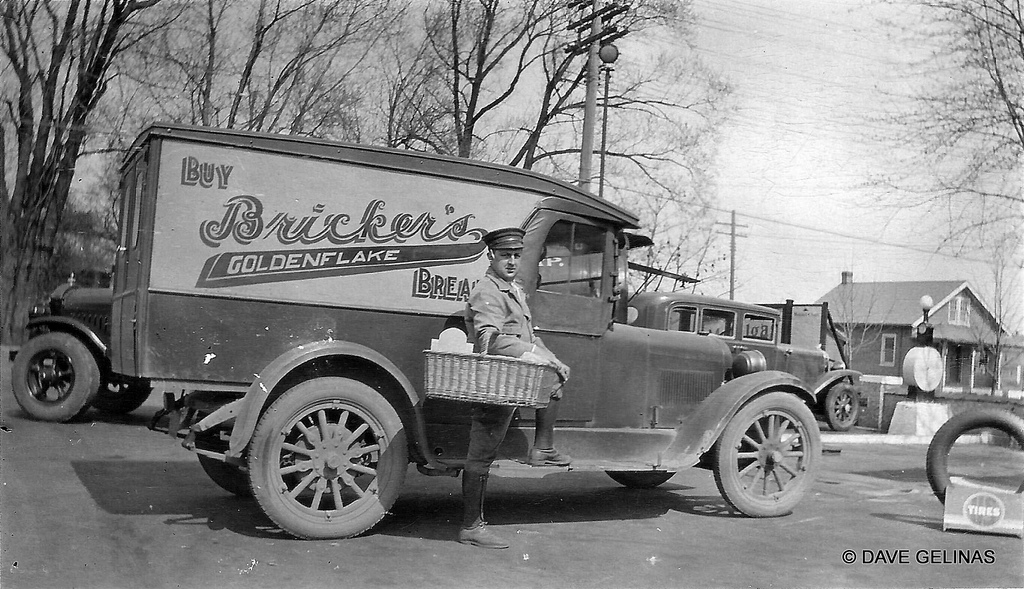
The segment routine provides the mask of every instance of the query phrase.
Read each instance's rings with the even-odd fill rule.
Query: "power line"
[[[909,250],[930,255],[934,255],[964,261],[970,261],[989,264],[990,260],[955,255],[920,247],[890,242],[862,236],[844,233],[829,229],[825,229],[746,213],[739,213],[734,211],[712,206],[706,208],[720,212],[726,212],[740,216],[761,221],[804,230],[822,233],[834,236],[883,246]]]

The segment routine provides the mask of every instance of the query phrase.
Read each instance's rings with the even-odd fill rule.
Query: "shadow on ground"
[[[242,535],[265,538],[286,538],[290,537],[274,525],[262,512],[255,500],[239,498],[220,489],[206,475],[198,463],[119,460],[72,461],[73,469],[99,508],[110,514],[130,516],[163,515],[167,525],[204,526],[212,530],[227,529]]]
[[[161,515],[168,526],[204,526],[212,530],[227,529],[244,536],[279,539],[291,537],[278,528],[261,510],[256,501],[232,496],[211,482],[197,462],[112,460],[72,460],[73,470],[99,508],[112,515],[135,516]],[[634,520],[656,518],[672,511],[716,518],[741,518],[742,514],[730,508],[720,496],[686,495],[694,487],[668,482],[657,488],[640,490],[622,487],[600,472],[553,474],[542,479],[508,479],[490,482],[486,502],[486,515],[489,522],[496,525]],[[462,522],[461,486],[457,478],[442,482],[421,479],[407,486],[386,518],[369,533],[422,538],[449,539],[452,526]]]

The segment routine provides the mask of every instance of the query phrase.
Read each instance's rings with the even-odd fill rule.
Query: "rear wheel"
[[[13,391],[16,401],[33,418],[45,421],[66,422],[84,413],[98,394],[101,380],[97,361],[85,344],[70,334],[59,332],[50,332],[31,339],[19,350],[12,368]]]
[[[860,399],[856,388],[849,384],[838,384],[828,391],[824,403],[824,410],[826,421],[832,430],[842,432],[850,430],[856,423],[860,412]]]
[[[656,487],[669,480],[676,473],[663,471],[606,471],[606,474],[615,481],[628,488],[646,489]]]
[[[237,496],[248,498],[253,497],[248,475],[243,469],[215,458],[204,455],[198,454],[200,464],[205,472],[213,482],[223,489]]]
[[[269,407],[260,419],[251,442],[248,463],[251,488],[263,511],[282,529],[300,538],[315,539],[352,537],[366,531],[382,519],[399,495],[408,465],[406,435],[399,417],[387,400],[369,386],[352,379],[329,377],[304,382],[286,392]]]
[[[729,504],[747,516],[756,517],[774,517],[790,513],[813,483],[820,460],[821,448],[820,436],[814,416],[803,402],[792,394],[781,392],[773,392],[754,399],[741,408],[728,424],[715,445],[714,477],[720,491]]]

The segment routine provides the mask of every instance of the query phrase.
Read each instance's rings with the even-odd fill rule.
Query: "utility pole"
[[[601,7],[600,0],[568,0],[568,8],[581,11],[580,17],[569,23],[568,28],[577,32],[579,38],[564,49],[569,54],[587,55],[586,68],[586,89],[578,186],[589,191],[592,178],[592,165],[600,68],[599,51],[602,46],[622,37],[628,33],[628,29],[619,30],[617,26],[609,23],[614,18],[626,12],[630,6],[612,1]]]
[[[590,38],[594,40],[588,44],[587,51],[586,94],[584,110],[583,132],[581,146],[581,156],[578,185],[582,188],[589,191],[591,179],[595,122],[599,72],[598,56],[601,27],[601,21],[596,16],[598,9],[598,0],[593,0],[592,5],[594,16],[590,23]]]
[[[736,210],[731,210],[731,220],[729,224],[718,222],[714,223],[717,225],[729,225],[731,230],[727,233],[723,232],[718,232],[719,235],[730,235],[730,279],[729,300],[735,300],[735,285],[736,263],[736,241],[737,237],[747,237],[747,235],[737,235],[737,228],[745,229],[749,227],[745,225],[737,225],[736,218]]]

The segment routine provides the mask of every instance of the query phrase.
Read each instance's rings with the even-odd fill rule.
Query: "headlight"
[[[29,317],[30,319],[51,314],[50,313],[50,306],[46,300],[42,302],[37,304],[32,307],[29,312]]]

